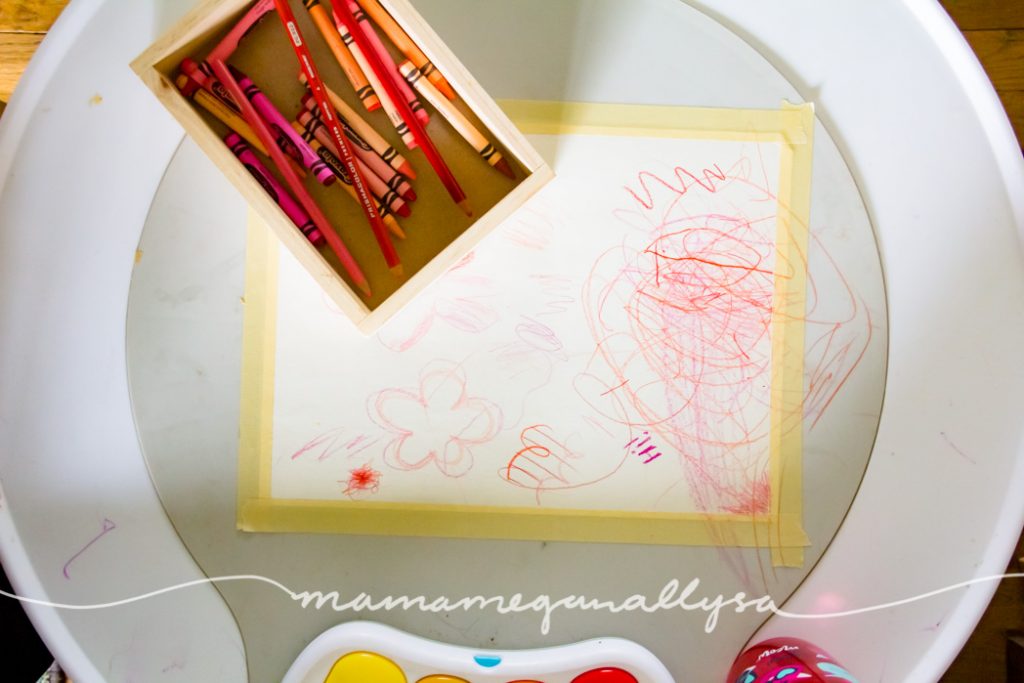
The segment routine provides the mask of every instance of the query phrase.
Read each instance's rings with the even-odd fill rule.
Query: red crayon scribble
[[[771,423],[772,329],[779,310],[805,310],[807,394],[799,404],[812,429],[866,353],[872,334],[870,314],[829,257],[808,280],[806,301],[777,300],[776,283],[807,271],[807,253],[796,253],[792,261],[776,250],[778,199],[763,180],[754,180],[754,165],[746,158],[725,169],[717,164],[694,173],[679,165],[667,179],[646,170],[636,174],[636,186],[624,188],[633,206],[615,213],[638,232],[606,252],[595,264],[583,287],[582,301],[596,349],[585,371],[576,379],[577,391],[607,421],[649,432],[678,455],[680,481],[684,481],[702,511],[760,515],[770,509],[771,487],[764,463],[770,444]],[[829,287],[831,315],[818,317],[817,286]],[[523,457],[535,461],[538,454],[528,449]],[[799,420],[789,419],[786,428],[799,428]],[[835,315],[845,302],[846,314]],[[666,479],[666,491],[676,484]]]
[[[360,467],[349,471],[350,475],[348,481],[338,483],[345,483],[346,487],[343,493],[348,496],[353,496],[360,493],[378,493],[382,477],[382,473],[374,469],[368,463]]]
[[[497,296],[490,276],[471,267],[475,257],[475,252],[471,252],[432,285],[431,295],[413,303],[379,332],[376,337],[382,345],[393,351],[406,352],[418,345],[439,323],[459,332],[470,334],[482,333],[498,322],[500,316],[491,301]]]
[[[716,163],[712,169],[703,169],[700,176],[693,174],[688,170],[678,166],[674,169],[675,183],[646,171],[641,171],[637,176],[640,189],[636,190],[629,187],[623,188],[644,208],[650,210],[654,209],[656,204],[650,185],[659,185],[681,195],[686,194],[692,187],[697,186],[713,193],[717,190],[718,185],[715,181],[725,181],[728,176]]]
[[[559,316],[568,312],[570,306],[576,302],[576,298],[568,293],[574,291],[573,281],[568,278],[560,276],[541,274],[534,274],[529,278],[540,286],[541,292],[546,299],[544,309],[536,314],[538,318],[548,316]]]
[[[515,246],[534,251],[542,251],[550,244],[551,235],[554,231],[553,222],[545,215],[550,211],[550,207],[546,208],[542,207],[537,209],[524,208],[516,213],[515,217],[506,222],[505,226],[502,230],[502,235]]]
[[[112,521],[105,518],[102,523],[102,529],[98,535],[93,538],[87,543],[64,564],[62,571],[64,577],[69,580],[71,578],[68,571],[70,565],[105,535],[116,528],[116,524]]]
[[[344,429],[342,428],[334,428],[323,434],[316,436],[294,452],[291,456],[291,460],[296,460],[303,456],[308,454],[315,455],[317,461],[322,461],[341,451],[343,447],[340,443]]]

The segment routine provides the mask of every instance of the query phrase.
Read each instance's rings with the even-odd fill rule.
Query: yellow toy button
[[[407,683],[407,679],[400,668],[392,661],[378,654],[367,652],[354,652],[346,655],[337,660],[331,669],[324,683],[396,683]]]

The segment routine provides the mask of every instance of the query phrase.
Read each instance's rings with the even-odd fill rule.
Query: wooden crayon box
[[[241,193],[256,212],[354,324],[365,334],[372,334],[424,288],[467,255],[477,243],[552,178],[552,171],[494,102],[406,0],[378,0],[441,73],[457,94],[456,107],[494,144],[511,167],[515,179],[498,172],[424,98],[420,98],[431,117],[425,129],[465,193],[474,213],[468,217],[450,197],[421,149],[409,150],[383,110],[368,112],[300,0],[289,1],[324,82],[410,162],[417,177],[410,182],[415,194],[408,217],[394,216],[407,237],[393,240],[405,273],[398,277],[389,269],[359,204],[345,193],[338,182],[325,188],[309,173],[303,182],[367,277],[373,295],[362,296],[330,249],[314,247],[223,142],[230,129],[177,89],[175,84],[183,58],[202,60],[253,4],[251,0],[204,0],[131,64],[134,70]],[[289,122],[302,111],[301,98],[307,91],[299,79],[300,66],[277,13],[271,11],[242,40],[227,62],[251,77]],[[384,33],[377,31],[398,64],[405,59]],[[257,152],[260,161],[273,170],[270,159]]]

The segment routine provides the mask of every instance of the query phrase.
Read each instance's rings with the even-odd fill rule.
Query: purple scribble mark
[[[969,456],[965,453],[955,444],[948,437],[945,432],[940,432],[940,436],[944,439],[949,446],[961,456],[973,464],[977,464],[977,461]]]
[[[116,524],[105,517],[102,524],[102,531],[69,559],[65,564],[62,571],[63,575],[66,579],[70,580],[68,569],[71,564],[102,537],[116,528]]]
[[[633,446],[632,454],[644,458],[643,464],[648,464],[662,455],[655,445],[650,444],[651,438],[648,431],[644,431],[642,435],[644,437],[641,441],[639,437],[635,437],[625,445],[626,450]]]
[[[184,666],[182,662],[176,660],[167,666],[162,669],[162,673],[167,673],[174,669],[180,670],[184,670]]]

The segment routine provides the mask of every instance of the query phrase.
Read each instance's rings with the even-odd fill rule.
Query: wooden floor
[[[943,5],[963,32],[993,82],[1008,113],[1019,140],[1024,141],[1024,0],[942,0]],[[1004,581],[974,634],[944,678],[942,683],[1001,683],[1006,680],[1006,631],[1013,629],[1024,629],[1024,581]],[[52,23],[66,4],[68,0],[0,0],[0,110],[9,97],[28,61]],[[1011,572],[1022,572],[1021,562],[1015,559],[1007,569]],[[1024,537],[1022,537],[1016,557],[1024,556]]]

